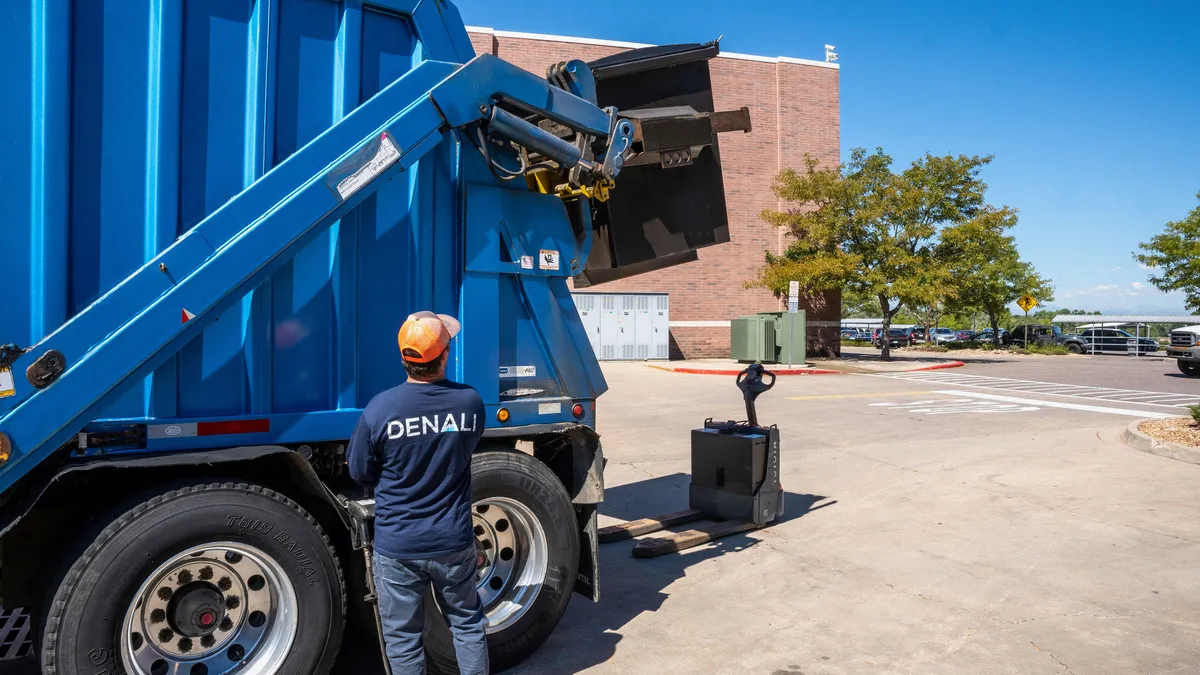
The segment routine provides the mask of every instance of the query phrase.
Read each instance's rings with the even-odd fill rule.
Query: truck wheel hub
[[[224,597],[216,587],[203,582],[192,582],[174,594],[168,606],[168,616],[175,631],[189,637],[201,637],[212,634],[217,628],[219,619],[224,617]]]
[[[190,549],[167,560],[147,578],[131,603],[124,622],[121,650],[126,672],[132,675],[164,675],[168,673],[201,673],[219,675],[236,672],[274,674],[286,658],[298,629],[296,592],[281,565],[257,549],[238,543],[216,543]]]
[[[474,504],[473,519],[477,556],[477,588],[488,622],[488,632],[493,633],[505,629],[519,619],[532,606],[544,582],[548,564],[548,546],[544,529],[529,507],[513,499],[502,497],[482,499]]]

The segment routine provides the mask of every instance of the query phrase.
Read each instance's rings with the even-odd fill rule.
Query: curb
[[[701,368],[664,366],[648,363],[649,367],[666,372],[686,374],[735,376],[741,373],[745,369]],[[771,371],[778,376],[823,375],[864,374],[838,370],[824,369],[793,369],[789,370]],[[966,366],[963,361],[951,361],[907,370],[893,372],[900,373],[939,370]]]
[[[1137,450],[1193,464],[1200,464],[1200,449],[1188,447],[1171,443],[1163,443],[1140,431],[1139,424],[1151,420],[1143,419],[1132,422],[1126,426],[1123,436],[1126,443]]]
[[[918,368],[906,371],[898,371],[901,372],[911,372],[928,371],[946,369],[961,367],[966,366],[965,362],[955,360],[944,363]]]

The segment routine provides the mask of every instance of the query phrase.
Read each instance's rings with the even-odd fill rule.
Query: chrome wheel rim
[[[474,504],[473,521],[478,557],[477,589],[488,621],[487,630],[489,634],[503,630],[516,622],[532,607],[544,583],[548,566],[548,546],[543,526],[530,509],[519,501],[503,497],[482,499]]]
[[[220,542],[191,548],[178,554],[159,566],[147,579],[135,595],[125,615],[119,639],[124,670],[131,675],[269,675],[278,673],[292,646],[298,630],[298,607],[295,589],[281,565],[260,550],[242,543]]]

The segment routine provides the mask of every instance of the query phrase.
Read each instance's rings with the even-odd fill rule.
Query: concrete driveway
[[[1184,673],[1200,669],[1200,467],[1134,451],[1123,443],[1119,430],[1138,413],[1104,412],[1104,408],[1135,410],[1152,408],[1092,401],[1072,407],[1069,399],[1025,391],[1005,396],[1018,402],[958,395],[980,389],[865,375],[789,377],[760,399],[760,418],[782,428],[782,473],[788,508],[786,519],[772,527],[652,561],[630,558],[631,542],[606,545],[602,555],[602,602],[594,605],[576,597],[555,635],[518,673],[761,673],[765,675],[868,673]],[[611,390],[601,402],[599,424],[609,462],[604,524],[686,508],[689,465],[688,432],[705,418],[744,418],[739,394],[729,378],[667,373],[631,363],[606,364]],[[1042,401],[1068,401],[1068,407],[1043,407]]]

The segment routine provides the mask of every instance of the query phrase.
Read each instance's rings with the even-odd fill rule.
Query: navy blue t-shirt
[[[398,559],[423,559],[460,551],[472,544],[470,460],[485,427],[485,409],[479,394],[469,386],[445,380],[434,383],[406,383],[375,396],[365,409],[357,425],[347,453],[350,474],[358,483],[375,488],[375,547],[381,554]]]

